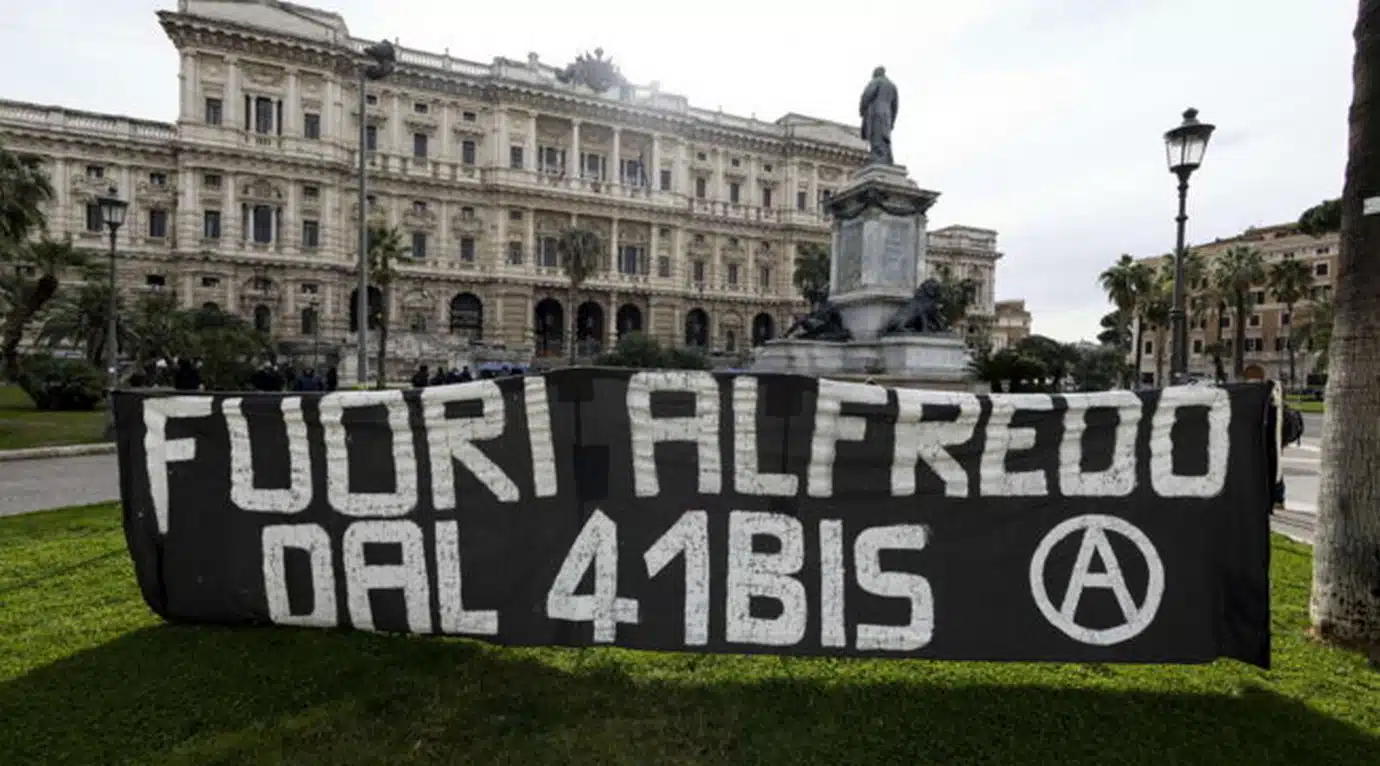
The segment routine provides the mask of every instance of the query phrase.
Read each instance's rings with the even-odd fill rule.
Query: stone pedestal
[[[927,211],[940,194],[918,187],[901,166],[869,165],[859,169],[829,204],[834,220],[830,299],[853,340],[843,342],[790,338],[770,341],[757,349],[752,369],[757,372],[791,373],[858,381],[865,380],[896,387],[973,390],[966,345],[953,332],[882,335],[883,326],[911,298],[925,273]]]
[[[909,300],[918,284],[925,256],[927,211],[940,194],[921,189],[908,177],[903,166],[867,165],[855,172],[849,182],[829,203],[834,221],[830,300],[837,306],[846,326],[857,340],[877,339],[883,325],[898,308]]]

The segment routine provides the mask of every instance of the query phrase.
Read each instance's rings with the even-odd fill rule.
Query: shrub
[[[32,356],[25,360],[17,382],[23,391],[32,399],[39,410],[85,411],[94,410],[103,398],[106,381],[105,376],[97,366],[84,359],[66,359],[47,356]]]
[[[645,369],[707,369],[711,366],[704,355],[688,349],[676,348],[663,348],[656,339],[639,333],[630,333],[619,340],[613,351],[601,356],[596,360],[596,364],[603,366]]]

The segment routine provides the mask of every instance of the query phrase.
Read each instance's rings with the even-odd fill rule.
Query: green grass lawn
[[[1320,414],[1325,411],[1325,402],[1312,400],[1304,400],[1296,396],[1286,396],[1286,403],[1291,407],[1303,413],[1313,413]]]
[[[0,450],[94,443],[104,441],[105,421],[105,409],[88,412],[39,412],[25,393],[14,385],[0,385]]]
[[[1276,537],[1274,552],[1274,670],[1263,671],[1230,661],[1204,666],[1029,665],[659,654],[609,649],[507,649],[461,640],[286,629],[239,629],[164,625],[147,610],[136,591],[115,506],[103,506],[0,519],[0,763],[223,764],[505,763],[518,764],[1013,764],[1349,764],[1376,763],[1380,756],[1380,677],[1357,656],[1317,646],[1305,637],[1309,549]]]

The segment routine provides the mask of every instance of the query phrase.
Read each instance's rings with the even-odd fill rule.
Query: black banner
[[[404,391],[355,391],[320,394],[177,395],[119,392],[115,404],[127,539],[143,596],[166,619],[464,635],[505,644],[619,646],[657,650],[918,657],[957,660],[1201,662],[1224,656],[1268,666],[1269,387],[1184,387],[1141,393],[975,395],[881,387],[793,376],[580,369]]]

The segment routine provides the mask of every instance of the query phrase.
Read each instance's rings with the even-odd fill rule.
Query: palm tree
[[[1099,275],[1099,283],[1117,309],[1123,325],[1120,329],[1121,338],[1130,338],[1130,322],[1140,314],[1139,309],[1150,279],[1150,271],[1148,266],[1137,261],[1127,254],[1123,254],[1113,266],[1108,268]],[[1134,339],[1134,374],[1137,381],[1140,376],[1143,326],[1139,326]],[[1122,351],[1129,352],[1130,348]]]
[[[1231,308],[1235,323],[1232,347],[1233,357],[1233,377],[1239,381],[1244,375],[1245,330],[1249,313],[1254,305],[1254,287],[1267,278],[1263,258],[1260,252],[1248,246],[1235,246],[1218,256],[1213,263],[1213,283],[1222,296],[1223,302]]]
[[[801,296],[810,306],[812,311],[816,309],[828,298],[830,285],[831,255],[829,247],[816,243],[803,243],[798,246],[793,275],[793,283]]]
[[[46,219],[42,206],[51,201],[54,194],[49,178],[42,166],[42,160],[37,156],[12,152],[0,147],[0,256],[8,256],[10,248],[23,242],[33,233],[46,230]]]
[[[1154,333],[1155,353],[1155,381],[1158,386],[1164,387],[1164,367],[1168,332],[1170,328],[1174,271],[1174,261],[1172,256],[1165,256],[1146,287],[1141,310],[1144,324],[1148,325]]]
[[[64,292],[46,311],[41,323],[37,338],[38,343],[51,347],[62,346],[79,349],[87,360],[96,365],[102,365],[105,355],[105,344],[107,340],[107,321],[110,304],[110,290],[108,281],[93,276],[74,290]],[[117,342],[128,348],[130,342],[128,322],[117,319]],[[127,316],[123,308],[122,296],[117,295],[117,317],[123,318]]]
[[[1380,661],[1380,540],[1380,431],[1375,425],[1380,413],[1380,276],[1380,231],[1376,216],[1363,213],[1364,201],[1380,187],[1380,119],[1371,119],[1370,106],[1380,102],[1380,0],[1361,0],[1354,32],[1353,99],[1349,114],[1349,153],[1341,202],[1340,237],[1330,358],[1321,449],[1321,471],[1310,614],[1315,633],[1323,639],[1368,650],[1373,661]]]
[[[15,243],[12,247],[12,263],[4,278],[7,310],[0,339],[0,354],[3,358],[5,376],[12,380],[19,374],[19,348],[26,328],[53,298],[59,288],[59,278],[68,268],[84,264],[86,253],[73,247],[69,236],[59,240],[51,240],[45,234],[40,240]]]
[[[576,305],[578,291],[588,278],[598,273],[603,260],[604,249],[597,233],[587,229],[575,227],[563,231],[556,244],[561,267],[568,279],[570,323],[569,358],[572,365],[576,362],[578,331],[578,311]]]
[[[1335,313],[1335,305],[1332,299],[1324,298],[1309,305],[1307,312],[1307,321],[1301,326],[1294,328],[1299,340],[1306,342],[1317,355],[1314,365],[1314,371],[1320,374],[1327,374]]]
[[[368,229],[370,282],[379,289],[381,296],[377,318],[373,317],[379,329],[379,341],[377,353],[377,372],[376,389],[383,390],[386,386],[386,357],[391,305],[390,286],[398,274],[392,265],[398,260],[407,256],[409,249],[403,246],[401,233],[396,227],[372,226]]]
[[[1267,281],[1276,299],[1286,305],[1286,314],[1292,324],[1295,320],[1295,304],[1309,296],[1313,278],[1312,270],[1306,262],[1290,258],[1273,263],[1268,270]],[[1289,386],[1297,386],[1294,338],[1294,333],[1291,327],[1285,336],[1286,348],[1289,361]]]

